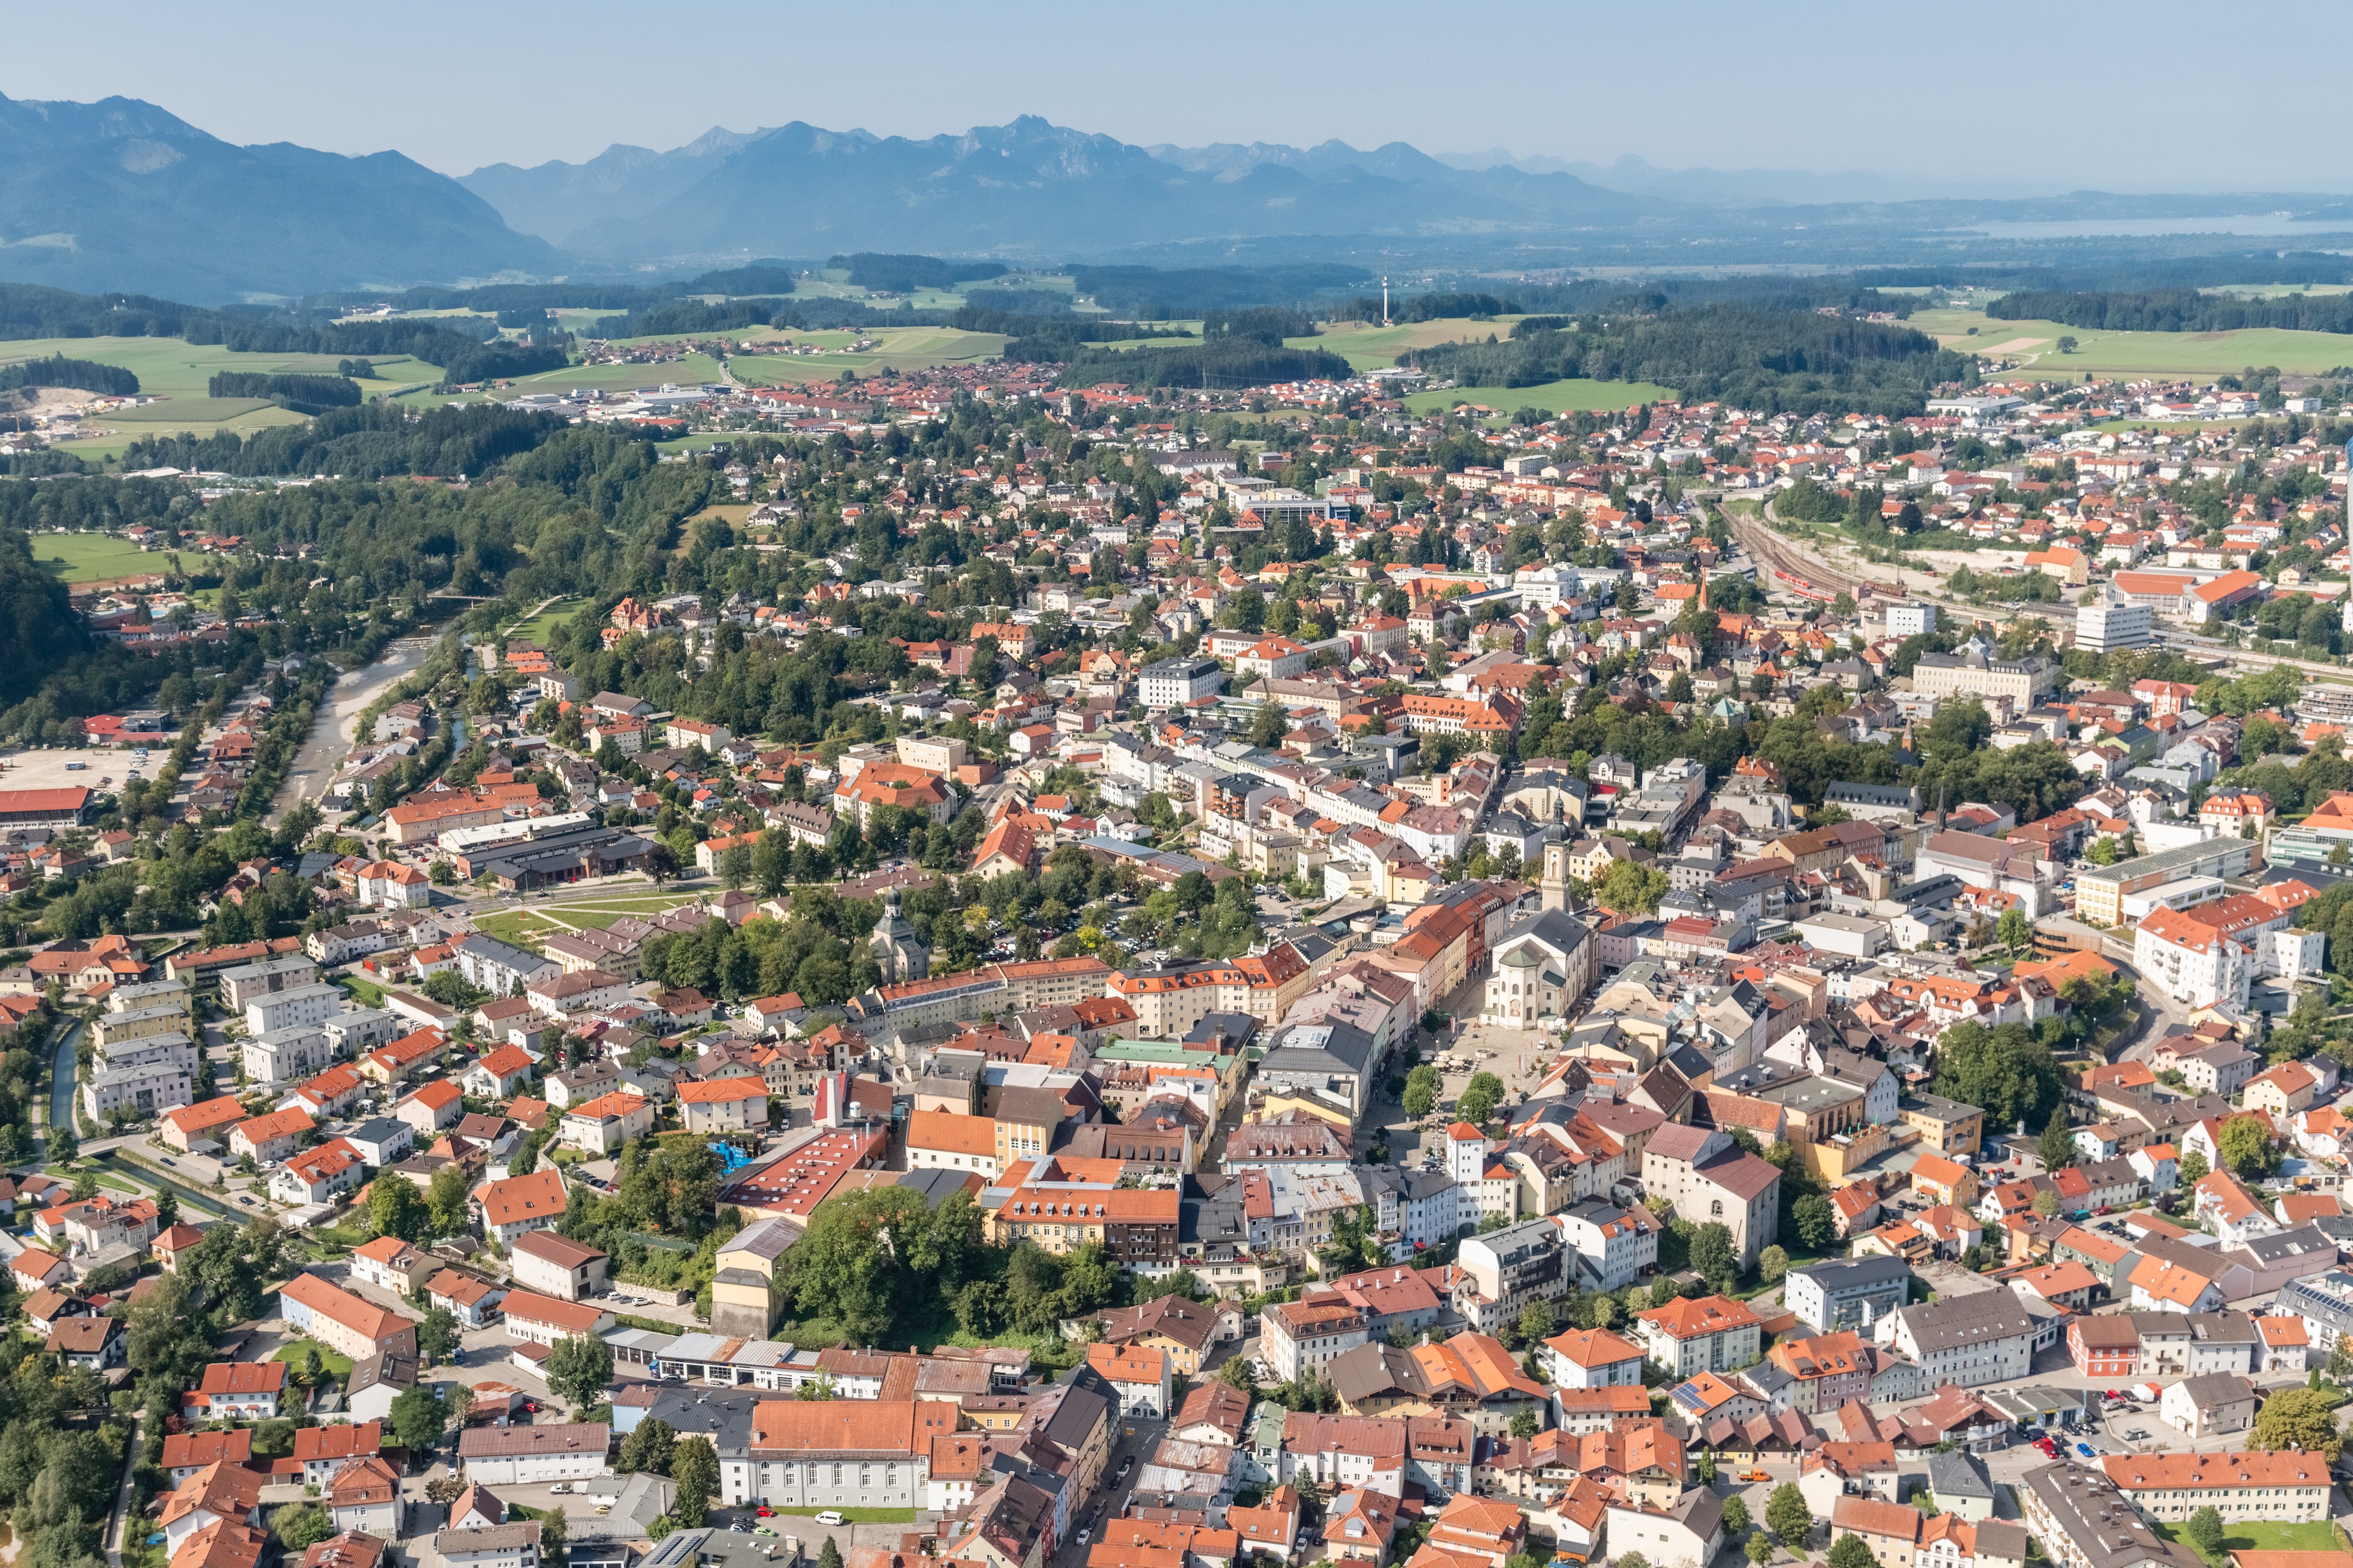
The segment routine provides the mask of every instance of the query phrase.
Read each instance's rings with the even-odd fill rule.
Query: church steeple
[[[1567,909],[1568,856],[1572,837],[1566,822],[1565,795],[1556,795],[1556,817],[1544,834],[1543,864],[1539,886],[1543,909],[1546,910]]]
[[[895,885],[886,889],[883,916],[874,930],[870,943],[884,984],[891,984],[927,978],[931,947],[919,937],[912,924],[902,915],[900,889]]]

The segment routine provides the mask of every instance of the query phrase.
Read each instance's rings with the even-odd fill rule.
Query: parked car
[[[835,1509],[819,1511],[815,1517],[818,1524],[837,1527],[844,1525],[847,1521],[844,1514]]]

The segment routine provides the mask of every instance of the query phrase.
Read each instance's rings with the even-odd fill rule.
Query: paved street
[[[1144,1462],[1166,1429],[1166,1421],[1131,1416],[1122,1419],[1103,1474],[1103,1484],[1087,1511],[1076,1519],[1072,1531],[1054,1561],[1070,1568],[1087,1562],[1091,1542],[1100,1535],[1103,1521],[1118,1518],[1124,1511],[1142,1473]],[[1123,1464],[1129,1465],[1124,1479],[1114,1484],[1112,1478],[1120,1474]]]

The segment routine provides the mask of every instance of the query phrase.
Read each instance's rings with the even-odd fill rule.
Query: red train
[[[1806,579],[1795,575],[1784,570],[1776,569],[1775,575],[1788,590],[1800,595],[1826,602],[1833,600],[1837,595],[1816,588]]]

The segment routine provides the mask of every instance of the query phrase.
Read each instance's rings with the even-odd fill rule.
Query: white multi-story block
[[[1227,673],[1217,660],[1202,658],[1174,658],[1145,667],[1139,675],[1139,699],[1146,709],[1162,710],[1181,707],[1199,698],[1212,696],[1223,689]]]
[[[2168,996],[2195,1007],[2224,1003],[2243,1010],[2248,1005],[2253,963],[2250,951],[2238,941],[2179,910],[2160,907],[2150,911],[2135,932],[2135,963],[2145,983],[2153,982]]]
[[[2085,651],[2099,653],[2147,647],[2151,639],[2154,612],[2147,604],[2132,602],[2105,585],[2082,600],[2077,610],[2075,647]]]
[[[1905,600],[1890,604],[1885,610],[1886,636],[1900,638],[1933,633],[1936,628],[1937,612],[1934,605],[1919,601]]]

